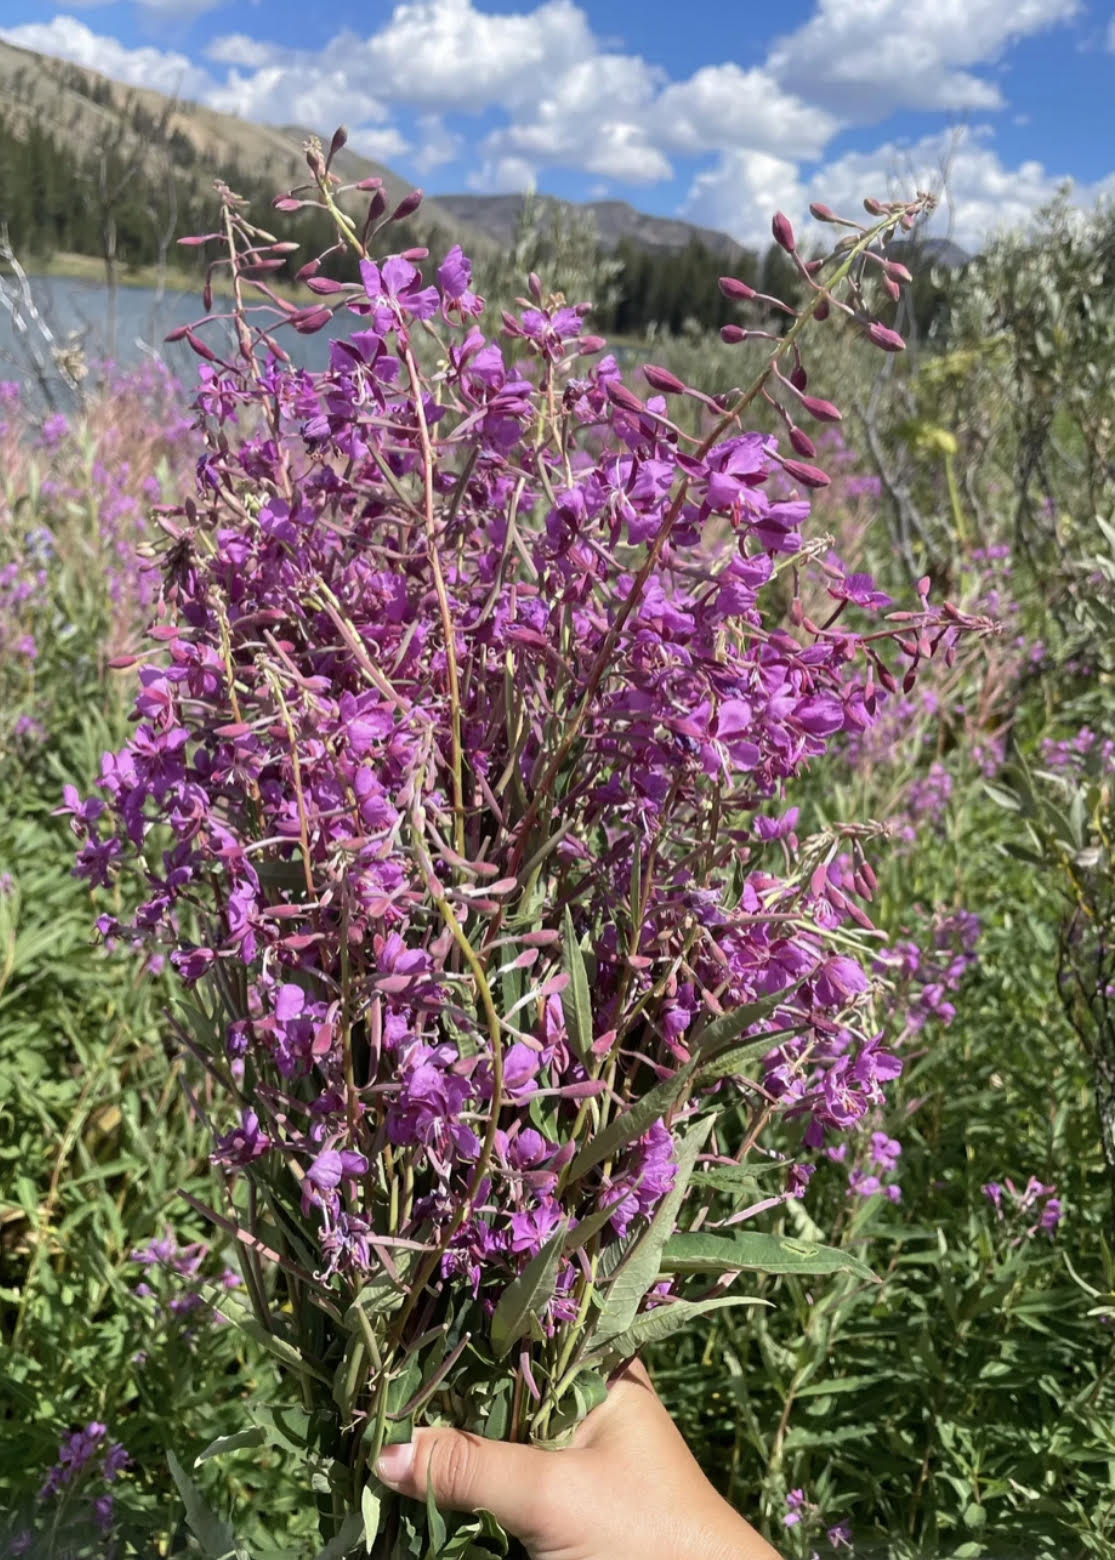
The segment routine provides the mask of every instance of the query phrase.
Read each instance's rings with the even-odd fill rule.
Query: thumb
[[[424,1500],[431,1485],[438,1507],[467,1511],[488,1510],[511,1535],[525,1539],[544,1525],[547,1499],[556,1465],[561,1460],[552,1453],[522,1445],[490,1440],[472,1433],[446,1428],[430,1428],[417,1431],[414,1440],[384,1448],[375,1464],[375,1473],[386,1486],[413,1499]]]

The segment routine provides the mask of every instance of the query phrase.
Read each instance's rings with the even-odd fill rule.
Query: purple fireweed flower
[[[762,1150],[787,1163],[876,1117],[901,1060],[880,1034],[861,1037],[872,973],[853,954],[871,896],[859,844],[821,871],[803,865],[793,790],[804,770],[872,730],[896,687],[976,622],[921,603],[893,629],[870,583],[818,562],[809,500],[795,495],[772,438],[732,428],[698,448],[677,436],[665,398],[627,387],[619,364],[584,334],[585,307],[533,296],[500,323],[481,316],[465,256],[453,249],[429,285],[409,258],[363,259],[360,288],[329,290],[334,318],[359,324],[312,374],[265,352],[206,375],[198,405],[197,498],[159,515],[169,539],[130,740],[102,766],[100,816],[70,814],[85,832],[77,869],[100,884],[143,861],[135,913],[114,906],[105,933],[167,959],[171,973],[212,992],[221,1019],[192,1043],[213,1068],[214,1161],[273,1198],[300,1172],[302,1235],[339,1315],[368,1274],[428,1287],[407,1327],[454,1305],[476,1340],[507,1287],[557,1227],[593,1218],[605,1252],[655,1215],[675,1184],[681,1135],[761,1082],[773,1104]],[[750,1009],[740,1040],[765,1052],[761,1080],[694,1081],[650,1126],[595,1163],[573,1163],[592,1134],[686,1066],[712,1023]],[[586,1252],[563,1259],[537,1323],[555,1329],[579,1314]],[[781,621],[781,580],[794,577],[827,607],[828,625]],[[410,350],[416,321],[438,335],[437,371],[427,375]],[[926,980],[948,998],[955,943],[926,959]],[[802,1194],[812,1165],[799,1164],[779,1199]]]

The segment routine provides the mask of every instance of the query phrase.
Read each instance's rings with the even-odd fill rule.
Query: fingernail
[[[386,1446],[381,1452],[375,1464],[375,1473],[384,1484],[396,1488],[409,1478],[414,1466],[416,1449],[413,1441]]]

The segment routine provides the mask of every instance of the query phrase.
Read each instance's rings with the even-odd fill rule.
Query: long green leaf
[[[553,1298],[559,1265],[567,1233],[564,1221],[501,1296],[492,1318],[491,1333],[493,1348],[498,1359],[504,1357],[515,1343],[529,1331],[532,1317],[539,1317]]]
[[[708,1137],[712,1123],[710,1119],[701,1123],[684,1137],[677,1149],[675,1178],[672,1188],[659,1206],[653,1218],[608,1288],[606,1302],[593,1334],[594,1341],[603,1342],[626,1331],[634,1321],[643,1298],[659,1277],[663,1252],[677,1222],[677,1215],[687,1191],[697,1158]]]
[[[207,1560],[227,1560],[227,1557],[240,1555],[233,1530],[210,1510],[200,1492],[186,1473],[173,1452],[168,1452],[167,1457],[171,1474],[186,1510],[186,1520]]]
[[[570,1166],[570,1180],[575,1181],[597,1164],[612,1157],[621,1149],[644,1133],[671,1108],[695,1075],[699,1064],[699,1058],[691,1058],[677,1073],[655,1085],[625,1112],[613,1120],[582,1147]]]
[[[266,1437],[262,1427],[256,1426],[227,1436],[219,1437],[211,1442],[194,1460],[194,1468],[208,1460],[225,1455],[240,1449],[260,1446],[265,1443]]]
[[[382,1498],[371,1482],[364,1486],[361,1496],[361,1516],[363,1524],[363,1533],[366,1553],[370,1554],[380,1527]]]
[[[364,1519],[361,1513],[349,1513],[336,1536],[319,1551],[316,1560],[344,1560],[362,1539],[365,1530]]]
[[[563,959],[564,967],[570,978],[568,986],[560,993],[568,1038],[575,1054],[582,1063],[587,1063],[591,1053],[593,1037],[590,991],[583,955],[575,932],[571,914],[568,905],[565,910],[563,928]]]
[[[677,1235],[667,1242],[662,1261],[663,1271],[672,1273],[723,1272],[749,1270],[778,1274],[816,1275],[849,1272],[867,1280],[875,1280],[875,1274],[858,1258],[844,1250],[762,1232],[739,1231],[731,1234],[703,1233]]]
[[[608,1339],[604,1348],[592,1352],[587,1358],[606,1356],[629,1358],[648,1345],[656,1343],[669,1336],[699,1316],[714,1310],[737,1306],[770,1304],[758,1297],[742,1296],[723,1296],[699,1301],[678,1301],[660,1306],[636,1318],[628,1329]]]
[[[732,1043],[752,1024],[768,1016],[775,1009],[786,1001],[790,993],[783,990],[731,1010],[714,1018],[691,1039],[690,1045],[707,1059]]]

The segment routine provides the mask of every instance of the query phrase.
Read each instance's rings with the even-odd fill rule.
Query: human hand
[[[377,1476],[393,1490],[424,1501],[429,1476],[439,1508],[490,1511],[508,1532],[522,1541],[533,1560],[779,1560],[774,1550],[725,1502],[705,1477],[654,1389],[645,1368],[635,1360],[614,1379],[607,1400],[586,1418],[569,1449],[556,1452],[491,1440],[454,1429],[420,1429],[412,1442],[385,1448],[376,1466]]]

